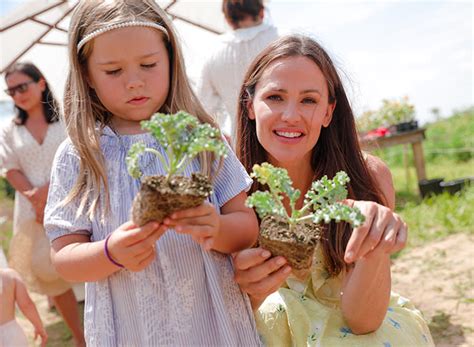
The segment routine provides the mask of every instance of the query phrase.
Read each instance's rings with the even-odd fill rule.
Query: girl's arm
[[[219,232],[214,241],[212,248],[223,253],[229,254],[252,246],[257,241],[259,229],[258,222],[254,210],[245,206],[245,201],[247,197],[246,192],[242,192],[222,206],[221,211]]]
[[[19,275],[16,273],[14,274],[15,288],[15,300],[21,311],[25,316],[32,324],[35,330],[35,338],[40,335],[41,339],[41,346],[45,346],[48,337],[36,307],[34,303],[30,297],[28,293],[25,285]]]
[[[164,224],[175,229],[179,233],[183,233],[191,235],[195,241],[199,243],[207,250],[211,249],[228,254],[244,249],[252,245],[256,242],[258,235],[258,222],[255,214],[252,209],[245,207],[245,200],[247,196],[245,192],[241,192],[222,206],[220,216],[216,211],[214,206],[210,203],[206,202],[197,207],[175,212],[169,217],[164,219]]]
[[[91,242],[88,236],[80,234],[73,234],[56,238],[52,243],[52,261],[59,274],[69,282],[90,282],[102,280],[121,269],[108,258],[105,251],[105,240]],[[155,259],[155,243],[164,232],[166,228],[155,222],[151,222],[141,227],[137,227],[132,222],[127,222],[114,231],[109,237],[107,247],[109,255],[115,262],[132,271],[141,271]]]
[[[390,263],[390,255],[404,247],[407,233],[406,224],[392,210],[395,204],[395,195],[390,172],[384,163],[378,159],[370,156],[368,160],[369,167],[387,201],[389,208],[372,202],[357,201],[353,204],[359,208],[366,217],[366,221],[363,226],[354,229],[346,249],[345,260],[349,263],[354,262],[354,267],[348,270],[343,281],[341,296],[341,306],[344,317],[352,331],[356,334],[365,334],[376,330],[381,324],[386,314],[390,297],[391,286]]]

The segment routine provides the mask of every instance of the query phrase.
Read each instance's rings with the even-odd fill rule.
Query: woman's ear
[[[46,88],[46,82],[44,78],[40,78],[37,83],[41,90],[41,92],[44,92]]]
[[[336,101],[332,103],[329,103],[327,109],[326,114],[324,118],[322,124],[324,128],[328,127],[331,122],[334,110],[336,106]]]
[[[248,111],[248,118],[252,120],[255,120],[255,114],[253,108],[253,104],[251,99],[249,99],[246,103],[246,107]]]

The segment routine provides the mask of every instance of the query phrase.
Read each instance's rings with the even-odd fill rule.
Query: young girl
[[[196,208],[178,212],[166,219],[166,225],[151,222],[140,228],[129,221],[131,203],[139,188],[140,182],[130,177],[126,170],[125,157],[132,144],[139,141],[167,155],[151,134],[141,130],[140,121],[148,119],[156,112],[174,113],[181,109],[195,115],[200,121],[215,125],[195,97],[186,78],[182,55],[173,29],[166,15],[153,0],[127,0],[103,1],[92,0],[79,2],[71,20],[69,42],[70,68],[65,95],[65,117],[69,138],[56,153],[46,212],[45,225],[53,247],[53,262],[62,276],[71,281],[86,281],[85,332],[88,346],[229,345],[259,345],[250,305],[234,281],[231,261],[227,254],[247,247],[255,242],[259,230],[254,212],[243,205],[251,182],[244,169],[231,151],[222,164],[206,155],[194,161],[185,174],[201,170],[213,176],[213,193],[209,201]],[[165,174],[160,162],[145,154],[141,168],[145,175]]]
[[[433,344],[428,328],[419,311],[407,300],[391,291],[390,266],[390,254],[401,249],[406,241],[406,226],[392,210],[394,206],[394,191],[389,170],[380,160],[362,153],[358,144],[352,111],[339,77],[331,60],[322,47],[308,37],[295,35],[282,38],[273,43],[258,56],[249,69],[240,92],[238,154],[248,171],[257,163],[268,161],[277,166],[287,169],[295,187],[302,191],[302,197],[296,206],[301,209],[304,195],[314,180],[326,174],[332,178],[338,170],[345,170],[351,179],[349,186],[349,198],[366,201],[347,201],[361,209],[366,218],[364,225],[352,231],[349,226],[332,224],[324,228],[322,240],[316,250],[310,273],[304,281],[289,275],[291,270],[283,257],[270,258],[270,253],[260,248],[241,251],[235,258],[236,280],[250,296],[256,312],[257,326],[265,344],[271,346],[418,346]]]
[[[15,305],[16,303],[27,319],[33,324],[34,328],[35,339],[39,336],[41,339],[41,346],[44,347],[46,345],[47,335],[35,305],[29,295],[25,285],[20,276],[14,269],[0,268],[0,346],[28,347],[28,343],[27,339],[21,327],[15,320]]]
[[[43,226],[43,215],[46,202],[54,153],[65,138],[64,126],[59,120],[59,106],[44,76],[33,63],[15,63],[5,73],[6,93],[11,96],[15,105],[16,117],[0,131],[0,167],[3,174],[16,191],[13,230],[14,236],[9,247],[9,265],[21,275],[29,290],[49,296],[71,330],[75,343],[83,346],[84,340],[78,307],[71,285],[60,277],[51,264],[50,255],[51,248]]]

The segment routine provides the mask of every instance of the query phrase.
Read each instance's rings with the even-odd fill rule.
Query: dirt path
[[[428,244],[409,251],[396,260],[392,268],[393,290],[411,299],[414,303],[424,314],[426,319],[429,323],[432,334],[437,346],[474,346],[474,288],[473,284],[474,262],[474,237],[463,234],[455,234],[443,240]]]
[[[424,313],[426,320],[430,323],[430,327],[437,346],[474,346],[474,295],[473,282],[474,262],[473,258],[474,248],[474,237],[463,234],[457,234],[444,239],[406,252],[399,258],[395,260],[392,268],[393,280],[393,290],[411,299],[420,310]],[[50,336],[48,346],[72,346],[70,334],[58,313],[48,310],[46,296],[32,294],[33,298],[36,303],[49,335]],[[23,318],[19,317],[20,324],[24,327],[31,342],[32,341],[33,331],[31,324]]]

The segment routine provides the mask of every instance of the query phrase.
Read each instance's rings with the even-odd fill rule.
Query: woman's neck
[[[45,116],[44,114],[44,110],[41,103],[39,105],[27,111],[28,116],[28,120],[32,121],[33,122],[40,122],[44,120],[46,122]]]

